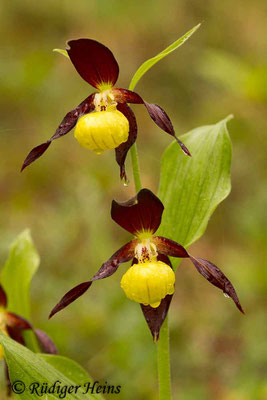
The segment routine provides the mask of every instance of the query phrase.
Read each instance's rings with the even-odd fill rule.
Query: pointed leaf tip
[[[200,26],[202,24],[200,23],[194,27],[173,43],[165,49],[155,56],[145,61],[137,70],[132,79],[130,83],[129,89],[133,91],[135,87],[144,74],[159,61],[171,53],[186,42]]]
[[[52,50],[54,51],[52,52],[56,52],[64,56],[69,59],[69,56],[66,50],[56,48]]]
[[[227,196],[230,192],[231,186],[231,160],[232,150],[231,143],[226,125],[221,121],[215,124],[199,127],[182,136],[181,139],[192,155],[190,159],[177,150],[177,144],[173,143],[166,149],[162,157],[159,196],[165,207],[164,218],[160,228],[158,234],[162,236],[169,237],[187,247],[202,236],[207,226],[209,219],[216,208]]]

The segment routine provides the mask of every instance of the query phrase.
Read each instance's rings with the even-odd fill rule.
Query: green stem
[[[170,364],[170,358],[169,337],[168,316],[161,328],[159,341],[157,345],[158,374],[159,386],[159,400],[171,400],[171,387]],[[131,157],[133,174],[136,192],[140,191],[142,187],[139,164],[137,148],[135,143],[131,148]]]
[[[171,400],[172,396],[171,395],[171,384],[170,361],[170,355],[169,336],[168,315],[165,321],[161,328],[160,334],[160,338],[157,345],[157,355],[158,369],[159,391],[159,400]]]
[[[136,142],[131,148],[130,150],[131,154],[132,167],[134,180],[136,192],[138,193],[142,188],[142,186],[140,174],[139,160],[138,157],[137,147]]]

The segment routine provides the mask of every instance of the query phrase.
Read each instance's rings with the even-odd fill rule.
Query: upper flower
[[[53,140],[63,136],[76,126],[74,135],[81,145],[99,154],[106,150],[115,148],[116,160],[120,167],[120,175],[122,180],[127,181],[125,169],[125,159],[130,148],[136,140],[137,134],[137,127],[135,115],[127,103],[144,104],[152,120],[163,130],[175,138],[186,155],[190,155],[189,149],[176,137],[174,129],[170,119],[166,113],[160,106],[146,102],[135,92],[114,87],[119,75],[119,66],[112,52],[102,44],[94,40],[88,39],[69,40],[68,55],[76,70],[83,79],[95,88],[97,92],[93,93],[74,109],[67,113],[53,136],[45,142],[31,150],[24,162],[21,170],[28,166],[45,152]]]
[[[124,203],[113,201],[111,211],[111,219],[136,237],[121,248],[107,261],[101,267],[92,279],[77,286],[68,292],[52,310],[50,317],[67,306],[79,297],[91,286],[92,282],[108,277],[115,273],[121,263],[133,260],[133,264],[123,276],[120,284],[128,298],[140,303],[143,312],[154,339],[158,339],[161,326],[167,314],[174,290],[175,275],[168,257],[189,258],[199,273],[212,284],[222,290],[227,296],[231,297],[240,311],[244,313],[235,290],[231,283],[218,267],[206,260],[194,257],[188,253],[186,249],[178,243],[170,239],[160,236],[154,236],[160,224],[164,207],[160,200],[148,189],[142,189],[135,197]]]

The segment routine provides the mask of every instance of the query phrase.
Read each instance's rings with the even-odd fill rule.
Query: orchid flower
[[[121,286],[128,298],[141,304],[142,311],[155,341],[158,340],[161,327],[167,315],[174,291],[175,274],[170,261],[168,257],[189,258],[198,272],[212,284],[222,290],[226,297],[231,297],[240,311],[244,313],[235,290],[232,284],[219,268],[209,261],[191,256],[182,245],[172,240],[155,234],[160,225],[164,207],[161,201],[148,189],[142,189],[135,197],[124,203],[113,201],[111,209],[111,218],[123,228],[136,237],[119,249],[110,259],[105,262],[91,280],[82,283],[68,292],[52,310],[50,317],[63,309],[87,291],[94,281],[106,278],[114,274],[121,263],[133,260],[133,264],[124,274],[121,281]]]
[[[135,142],[137,137],[137,125],[135,115],[127,103],[144,104],[152,120],[164,131],[174,137],[181,147],[185,154],[190,156],[190,152],[186,147],[176,136],[171,120],[163,109],[156,104],[148,103],[139,95],[132,91],[115,87],[119,74],[119,66],[112,52],[102,44],[94,40],[85,39],[69,40],[67,53],[76,70],[82,78],[98,91],[89,96],[74,109],[68,112],[50,139],[31,150],[24,162],[21,171],[37,159],[46,151],[53,141],[65,135],[75,127],[74,136],[82,146],[89,149],[98,154],[110,149],[115,149],[116,160],[120,168],[120,176],[123,181],[128,182],[125,170],[125,161],[128,151]]]

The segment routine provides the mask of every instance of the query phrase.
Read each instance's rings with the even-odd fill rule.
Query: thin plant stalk
[[[131,156],[132,168],[134,181],[136,192],[137,194],[142,188],[141,177],[140,172],[139,161],[137,147],[136,143],[134,143],[130,150]]]
[[[159,400],[171,400],[171,384],[170,361],[170,357],[169,334],[168,317],[166,317],[165,321],[161,328],[160,334],[160,338],[157,344],[157,355],[158,373],[159,395]],[[136,192],[139,192],[142,188],[141,178],[139,164],[138,153],[136,143],[131,148],[131,158],[133,175]]]

